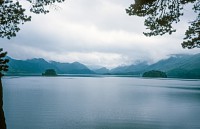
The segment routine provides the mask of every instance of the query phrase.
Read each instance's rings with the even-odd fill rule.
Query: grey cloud
[[[147,38],[142,33],[145,28],[143,25],[143,18],[134,17],[130,17],[125,13],[125,9],[134,1],[130,0],[125,1],[117,0],[78,0],[76,1],[67,1],[63,4],[59,5],[61,9],[58,11],[51,10],[51,13],[46,15],[33,15],[31,22],[24,25],[22,27],[16,38],[10,40],[4,39],[0,39],[0,47],[2,47],[8,52],[10,56],[21,59],[40,57],[50,60],[55,60],[63,62],[69,62],[78,61],[90,65],[101,65],[109,67],[113,67],[119,65],[124,65],[132,63],[139,60],[146,60],[150,62],[154,62],[166,57],[171,54],[182,53],[199,53],[198,49],[189,50],[185,49],[182,49],[180,44],[182,40],[184,33],[182,30],[188,26],[184,23],[179,23],[177,26],[178,30],[176,34],[169,36],[169,35]]]

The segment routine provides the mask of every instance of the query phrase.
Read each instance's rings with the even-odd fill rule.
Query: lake
[[[8,129],[200,129],[200,80],[172,79],[149,79],[129,77],[108,77],[99,76],[95,77],[3,77],[4,99],[4,110]]]

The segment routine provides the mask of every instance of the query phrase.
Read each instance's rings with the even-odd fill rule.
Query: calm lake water
[[[167,79],[149,79],[126,77],[3,77],[4,99],[4,107],[6,120],[8,129],[200,129],[200,80],[189,80]]]

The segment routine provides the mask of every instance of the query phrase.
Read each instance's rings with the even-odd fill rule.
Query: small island
[[[43,74],[42,72],[42,76],[57,76],[56,71],[53,69],[47,69]]]
[[[155,70],[150,70],[152,71],[148,71],[144,73],[143,73],[142,77],[148,77],[161,78],[167,78],[167,77],[166,73],[161,71]]]

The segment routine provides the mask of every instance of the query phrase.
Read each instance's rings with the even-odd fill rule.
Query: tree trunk
[[[1,80],[1,76],[0,79],[0,129],[6,129],[6,125],[4,113],[3,108],[3,88]]]

